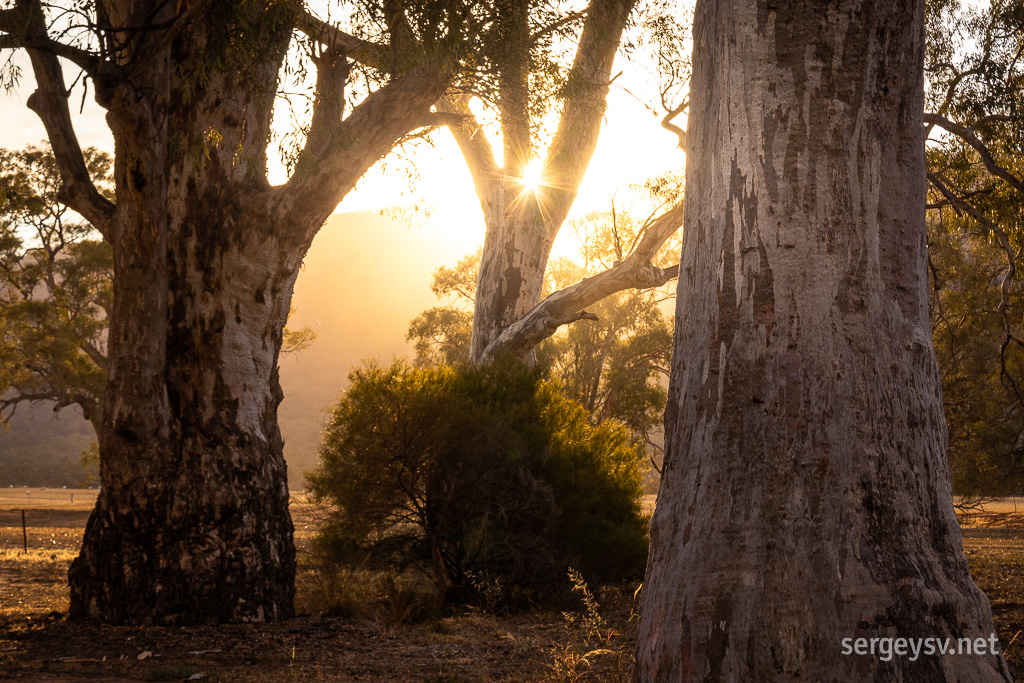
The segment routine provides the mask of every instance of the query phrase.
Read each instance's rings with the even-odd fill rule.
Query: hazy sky
[[[419,206],[430,210],[430,216],[421,226],[463,254],[473,251],[483,240],[483,220],[468,171],[451,136],[444,130],[433,133],[431,144],[415,144],[388,156],[384,163],[374,167],[338,207],[337,212],[379,210],[383,208]],[[572,213],[577,216],[593,210],[608,210],[614,195],[617,210],[627,210],[637,197],[628,187],[665,172],[681,170],[685,156],[676,146],[676,137],[660,127],[658,115],[645,108],[640,98],[651,104],[658,102],[648,67],[619,57],[614,70],[624,72],[614,81],[608,100],[608,109],[599,144]],[[34,85],[27,59],[22,53],[16,57],[24,72],[20,86],[10,94],[0,93],[0,113],[5,124],[0,128],[0,147],[16,149],[46,137],[38,118],[24,104]],[[84,98],[80,83],[72,93],[76,130],[81,144],[111,150],[113,145],[100,108],[92,101],[91,92]],[[274,144],[270,152],[271,181],[278,184],[286,178]],[[574,250],[571,239],[560,239],[554,255],[571,255]],[[77,78],[77,69],[65,63],[65,80]],[[281,113],[278,132],[286,131],[288,116]],[[406,178],[413,167],[419,179],[412,183]],[[637,213],[645,213],[650,208],[645,204],[637,206]],[[411,213],[413,223],[420,223],[419,214]],[[501,153],[496,134],[491,142]]]

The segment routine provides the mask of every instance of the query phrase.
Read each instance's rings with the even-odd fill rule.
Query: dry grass
[[[57,682],[72,677],[96,680],[180,680],[201,672],[205,681],[268,682],[374,680],[455,683],[483,681],[631,681],[635,635],[633,586],[591,593],[591,587],[578,587],[573,605],[564,611],[542,610],[503,618],[478,612],[440,613],[435,605],[422,605],[416,587],[396,578],[367,573],[329,574],[306,561],[299,565],[297,608],[304,615],[283,624],[216,626],[181,629],[111,627],[71,623],[58,614],[67,611],[66,570],[77,550],[88,512],[84,510],[30,509],[27,516],[30,552],[23,554],[20,510],[0,510],[0,679],[9,675]],[[1024,514],[996,511],[973,515],[964,528],[965,549],[974,577],[990,598],[1004,649],[1015,675],[1024,675],[1024,558]],[[305,548],[316,524],[314,511],[307,503],[292,505],[298,548]]]

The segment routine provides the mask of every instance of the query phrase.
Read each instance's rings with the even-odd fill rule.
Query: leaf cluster
[[[51,151],[44,146],[17,151],[0,150],[0,361],[0,404],[9,410],[24,400],[54,400],[59,407],[78,403],[88,419],[96,417],[105,384],[106,321],[112,302],[112,254],[108,244],[100,240],[90,225],[77,217],[59,201],[60,178]],[[103,191],[109,192],[110,157],[92,148],[85,150],[87,166]]]
[[[475,602],[499,585],[507,604],[537,595],[561,581],[569,564],[606,581],[641,572],[646,554],[645,521],[640,508],[642,454],[630,445],[628,432],[614,425],[592,426],[583,408],[566,398],[558,385],[542,380],[538,372],[509,362],[481,368],[412,368],[399,361],[387,368],[368,364],[351,372],[349,388],[332,410],[320,452],[321,464],[308,478],[309,491],[330,511],[315,544],[324,557],[336,563],[400,570],[412,568],[427,574],[450,602]]]
[[[1018,344],[1007,344],[1003,318],[998,310],[1000,297],[997,284],[1006,272],[1005,257],[983,236],[933,221],[930,226],[929,251],[932,276],[932,319],[934,344],[940,367],[944,407],[949,431],[949,457],[954,493],[961,496],[1004,495],[1018,491],[1024,483],[1024,385],[1019,381],[1024,375],[1024,349]],[[1014,281],[1011,288],[1016,301],[1023,293],[1020,281]],[[1017,317],[1010,332],[1017,336],[1024,334]]]

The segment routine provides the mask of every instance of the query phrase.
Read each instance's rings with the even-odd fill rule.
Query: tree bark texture
[[[543,183],[534,193],[519,181],[524,167],[529,163],[533,148],[529,112],[529,82],[522,59],[510,58],[499,73],[500,110],[504,150],[503,168],[497,165],[491,148],[477,123],[467,115],[460,124],[450,126],[469,167],[485,218],[486,232],[476,293],[470,359],[474,363],[490,362],[497,353],[519,349],[488,349],[508,327],[523,317],[538,303],[551,246],[570,209],[596,146],[612,76],[612,67],[620,39],[636,0],[591,0],[574,59],[566,81],[559,124],[543,164]],[[526,4],[501,2],[499,13],[511,40],[524,42],[528,35]],[[449,108],[469,114],[463,103]]]
[[[181,624],[279,620],[293,615],[295,553],[277,408],[282,398],[277,369],[283,330],[299,265],[319,227],[358,178],[402,137],[427,122],[431,105],[446,89],[442,72],[415,68],[367,97],[343,122],[344,54],[325,51],[313,123],[295,173],[286,185],[271,188],[266,179],[266,155],[278,76],[297,16],[288,4],[209,2],[178,16],[174,4],[106,2],[101,16],[113,26],[171,26],[166,32],[135,31],[92,76],[115,141],[116,204],[92,211],[114,251],[114,303],[110,318],[108,390],[99,433],[102,490],[89,521],[80,554],[70,567],[71,616],[117,623]],[[53,140],[63,135],[72,158],[74,137],[52,110],[66,107],[36,68],[40,89],[36,104]],[[40,50],[35,57],[61,80],[56,58]]]
[[[843,638],[986,638],[994,631],[988,601],[970,577],[952,504],[939,380],[929,328],[926,265],[923,123],[923,0],[758,1],[700,0],[696,11],[684,234],[678,289],[676,338],[666,422],[667,444],[664,474],[651,531],[651,553],[642,596],[637,661],[641,681],[1010,681],[1002,656],[873,657],[841,654]]]

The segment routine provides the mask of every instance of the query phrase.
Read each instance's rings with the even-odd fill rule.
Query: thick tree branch
[[[937,125],[963,140],[978,152],[987,170],[992,174],[1004,180],[1020,193],[1024,194],[1024,182],[1010,171],[997,163],[987,145],[974,134],[974,127],[965,127],[957,124],[938,114],[926,113],[924,119],[926,123]]]
[[[62,69],[57,53],[45,49],[29,48],[28,52],[38,87],[28,99],[27,105],[40,117],[46,131],[61,175],[62,185],[58,195],[61,201],[82,215],[94,225],[107,240],[113,242],[113,227],[114,205],[100,194],[90,177],[81,148],[74,131]],[[19,6],[27,23],[22,27],[30,43],[41,43],[46,35],[45,18],[38,3]]]
[[[495,13],[498,32],[496,39],[502,41],[503,51],[498,76],[498,98],[497,102],[502,134],[504,174],[511,178],[519,178],[532,156],[533,145],[529,95],[530,60],[529,55],[529,2],[498,2]]]
[[[596,319],[585,311],[587,307],[617,292],[629,289],[646,289],[661,286],[678,275],[678,264],[663,269],[653,266],[651,260],[663,244],[682,225],[683,207],[681,202],[651,222],[634,252],[624,260],[605,271],[552,294],[538,304],[519,320],[509,327],[485,349],[483,362],[488,362],[508,352],[523,357],[542,341],[553,334],[562,325],[582,319]]]
[[[390,67],[386,48],[375,43],[361,39],[345,32],[313,15],[307,11],[299,19],[297,28],[310,37],[327,46],[328,50],[334,50],[343,52],[351,59],[382,73],[390,73]]]
[[[98,350],[95,345],[90,342],[86,342],[81,347],[84,353],[106,374],[109,370],[108,357]]]
[[[351,65],[343,52],[329,48],[313,56],[312,60],[316,67],[317,75],[313,114],[303,155],[315,158],[322,154],[341,125],[343,120],[345,100],[344,94],[346,81],[351,69]],[[300,164],[304,160],[300,157]]]
[[[397,141],[430,121],[431,107],[445,92],[451,77],[442,67],[422,67],[406,73],[368,96],[343,120],[337,120],[329,98],[320,99],[313,117],[319,122],[311,129],[295,170],[288,182],[254,197],[253,209],[268,216],[302,244],[308,244],[323,222],[369,168],[388,153]]]
[[[189,26],[194,18],[209,5],[210,0],[194,0],[187,4],[185,11],[178,15],[174,22],[152,46],[135,61],[131,68],[130,74],[134,75],[140,73]]]
[[[438,111],[459,115],[460,121],[447,125],[458,145],[474,183],[477,196],[483,201],[489,196],[494,183],[501,179],[501,171],[496,162],[492,148],[481,125],[468,107],[467,97],[450,95],[439,100],[435,107]]]
[[[592,0],[565,87],[565,100],[559,124],[545,160],[544,176],[552,187],[545,211],[549,232],[556,232],[568,213],[595,150],[605,110],[613,63],[628,17],[635,4],[635,0]]]

